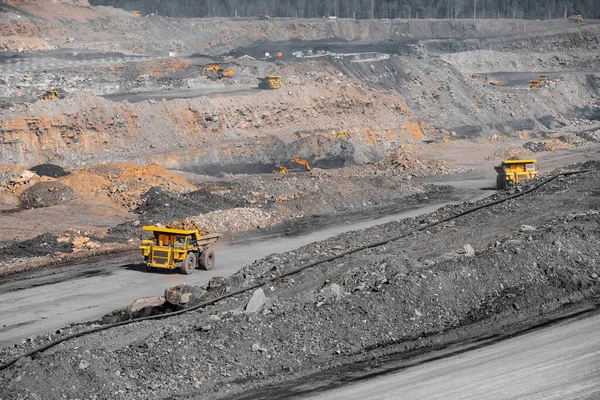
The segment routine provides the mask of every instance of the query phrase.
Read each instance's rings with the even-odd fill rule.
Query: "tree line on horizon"
[[[497,19],[553,19],[564,18],[575,15],[581,15],[586,19],[600,19],[600,0],[89,0],[90,4],[116,7],[128,10],[138,10],[144,15],[153,13],[164,16],[177,17],[256,17],[267,14],[271,17],[288,18],[314,18],[334,16],[340,18],[367,19]]]

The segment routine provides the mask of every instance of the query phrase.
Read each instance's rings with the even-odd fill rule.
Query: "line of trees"
[[[176,17],[254,17],[267,13],[272,17],[317,18],[324,16],[336,16],[340,18],[370,19],[395,18],[411,19],[428,18],[463,19],[473,18],[482,19],[500,18],[555,19],[580,14],[585,18],[600,19],[600,0],[90,0],[90,4],[111,6],[132,10],[140,10],[142,14],[156,13],[160,15]]]

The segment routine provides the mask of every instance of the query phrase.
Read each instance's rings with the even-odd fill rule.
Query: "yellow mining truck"
[[[538,174],[536,159],[529,159],[525,160],[517,159],[507,159],[509,160],[504,160],[500,166],[495,167],[495,169],[498,173],[497,180],[497,189],[501,190],[505,188],[509,185],[513,185],[523,181],[529,180],[535,178]]]
[[[282,77],[280,76],[276,76],[272,75],[274,76],[269,76],[262,78],[257,78],[259,79],[259,83],[258,87],[261,89],[277,89],[281,88],[282,84],[281,81]]]
[[[147,239],[143,239],[140,247],[141,253],[144,258],[148,271],[155,268],[172,269],[178,268],[185,274],[192,274],[197,267],[207,270],[211,270],[214,266],[215,262],[215,254],[213,250],[208,248],[213,244],[221,237],[221,235],[212,233],[213,234],[203,235],[197,230],[174,229],[155,226],[143,226],[143,231],[152,233],[152,237]]]
[[[41,100],[59,100],[59,93],[58,89],[52,89],[48,90],[44,90],[44,92],[37,97]]]

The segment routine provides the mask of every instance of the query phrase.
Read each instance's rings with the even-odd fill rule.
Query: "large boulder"
[[[188,307],[197,304],[201,302],[203,297],[207,292],[203,287],[187,285],[179,285],[174,287],[166,288],[164,297],[167,303],[173,306],[180,307]]]
[[[259,288],[253,292],[253,294],[247,304],[245,310],[245,312],[250,314],[255,313],[260,311],[264,305],[266,301],[266,297],[262,288]]]

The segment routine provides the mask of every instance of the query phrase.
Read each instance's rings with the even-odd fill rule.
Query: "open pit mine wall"
[[[60,101],[44,101],[14,107],[13,111],[0,116],[0,165],[31,165],[49,161],[59,163],[114,161],[154,162],[173,168],[237,164],[282,164],[294,157],[304,158],[317,166],[330,167],[377,162],[388,151],[402,144],[441,137],[451,132],[465,138],[499,134],[511,135],[520,130],[551,130],[573,118],[597,118],[590,107],[600,98],[598,75],[590,74],[568,74],[538,90],[493,87],[463,74],[452,65],[439,59],[363,54],[324,63],[321,75],[308,74],[294,76],[301,84],[289,84],[281,91],[260,91],[247,96],[178,100],[155,102],[117,103],[89,94],[74,94]],[[350,138],[337,137],[341,130],[348,130]]]
[[[13,36],[26,34],[30,41],[20,44],[24,50],[35,50],[33,39],[39,39],[40,49],[52,47],[70,47],[85,43],[85,48],[106,51],[117,51],[161,55],[174,51],[182,55],[197,53],[219,55],[260,40],[282,41],[295,39],[312,40],[337,38],[350,41],[377,41],[392,38],[402,38],[407,40],[430,39],[461,40],[467,38],[475,38],[506,36],[518,34],[529,35],[565,26],[565,20],[538,21],[512,20],[358,20],[341,19],[333,21],[317,19],[282,20],[235,20],[222,18],[204,19],[174,19],[157,16],[137,17],[129,11],[110,7],[91,7],[84,1],[65,1],[51,0],[43,1],[11,0],[17,10],[24,11],[20,18],[13,18],[0,25],[0,44],[7,50],[16,51],[19,43]],[[466,49],[478,46],[478,39],[471,42],[443,44],[443,46],[462,46]],[[11,37],[16,40],[6,40]]]
[[[205,99],[176,100],[163,102],[117,103],[89,94],[83,94],[54,102],[41,102],[19,107],[15,114],[0,117],[0,165],[29,165],[49,161],[60,163],[114,161],[156,162],[167,167],[200,166],[238,163],[247,164],[262,164],[283,163],[295,157],[301,157],[324,167],[332,167],[350,164],[361,164],[378,161],[385,153],[401,144],[423,140],[423,126],[401,99],[378,93],[368,88],[346,87],[344,99],[320,90],[320,97],[308,96],[304,92],[311,84],[275,92],[267,91],[257,93],[259,97],[215,98],[207,104]],[[341,129],[349,130],[350,138],[337,137]]]
[[[527,76],[513,86],[494,87],[484,82],[484,75],[476,76],[461,71],[463,64],[472,67],[474,63],[470,56],[476,61],[480,58],[479,52],[460,53],[454,60],[455,54],[448,54],[448,62],[438,57],[407,57],[386,54],[364,53],[331,60],[332,67],[357,81],[363,82],[383,93],[388,92],[396,93],[406,104],[417,120],[423,124],[423,130],[427,139],[438,139],[453,132],[462,138],[488,137],[497,134],[510,136],[519,131],[545,131],[552,130],[572,119],[595,119],[593,110],[600,97],[600,73],[555,73],[551,82],[539,90],[530,90]],[[507,54],[500,52],[487,52],[487,57],[501,65]],[[545,71],[534,67],[528,71]]]

